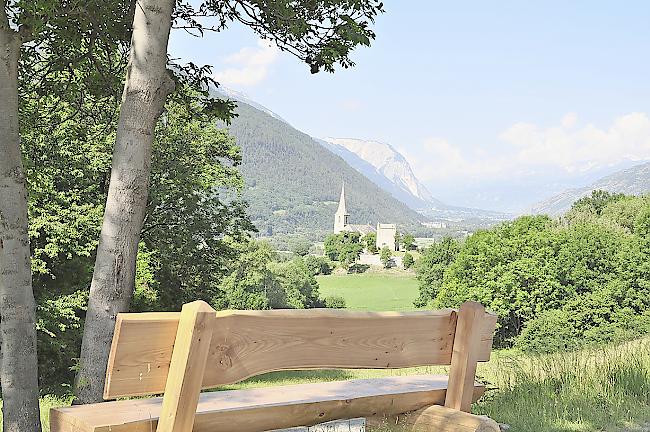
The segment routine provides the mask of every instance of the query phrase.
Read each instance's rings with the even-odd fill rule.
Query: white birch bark
[[[18,114],[18,64],[21,46],[21,38],[9,25],[5,11],[6,1],[1,1],[0,6],[0,331],[2,358],[0,375],[3,403],[3,431],[8,432],[41,431],[39,407],[35,317],[35,302],[33,294],[28,229],[27,194],[20,145]]]
[[[133,294],[137,251],[147,200],[155,124],[163,109],[167,96],[173,89],[173,82],[166,68],[168,43],[174,0],[136,0],[130,56],[118,123],[108,195],[90,292],[89,304],[85,322],[79,370],[76,382],[76,403],[91,403],[101,401],[108,356],[117,313],[127,311]]]

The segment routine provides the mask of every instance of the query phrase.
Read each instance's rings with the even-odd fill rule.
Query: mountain
[[[419,213],[438,222],[443,221],[460,223],[468,228],[485,227],[502,221],[511,219],[512,215],[500,212],[449,205],[432,196],[425,186],[418,180],[406,158],[393,147],[382,142],[345,138],[316,139],[319,143],[340,156],[350,165],[384,190]]]
[[[532,209],[532,213],[539,214],[559,215],[567,211],[576,200],[589,195],[595,190],[605,190],[610,192],[627,194],[632,195],[638,195],[650,192],[650,162],[646,162],[614,173],[595,181],[586,187],[569,189],[561,193],[536,204]]]
[[[325,138],[317,141],[331,151],[340,156],[350,165],[376,184],[396,198],[415,210],[429,209],[433,207],[440,208],[446,207],[444,203],[434,198],[423,184],[416,178],[410,165],[403,155],[388,144],[380,142],[349,138]]]
[[[239,103],[236,111],[238,115],[228,127],[242,151],[242,163],[240,168],[245,180],[244,198],[249,204],[249,214],[261,234],[267,236],[298,233],[316,239],[331,231],[342,184],[345,183],[350,223],[357,224],[397,223],[401,230],[417,233],[426,229],[421,224],[429,219],[414,211],[382,189],[349,165],[339,156],[331,152],[312,139],[266,109],[259,109],[231,95]]]
[[[276,113],[272,111],[264,106],[249,98],[245,93],[222,86],[216,91],[229,99],[245,103],[285,123],[289,124],[288,122]]]

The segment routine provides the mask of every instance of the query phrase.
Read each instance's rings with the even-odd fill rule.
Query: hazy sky
[[[305,64],[262,41],[249,29],[236,25],[223,32],[196,39],[177,30],[172,36],[170,51],[173,56],[214,66],[215,77],[225,85],[242,92],[282,116],[295,127],[314,136],[350,137],[377,140],[391,144],[407,157],[416,173],[434,195],[449,203],[515,211],[566,187],[580,185],[619,166],[650,159],[650,1],[473,1],[388,1],[374,28],[378,36],[372,47],[358,49],[353,55],[356,68],[312,75]]]

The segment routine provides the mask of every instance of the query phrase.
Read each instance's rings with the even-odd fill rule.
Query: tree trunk
[[[3,402],[3,431],[8,432],[41,431],[39,404],[35,317],[35,302],[33,294],[28,229],[27,194],[20,145],[18,117],[18,64],[21,46],[21,40],[18,34],[10,28],[5,12],[6,2],[0,3],[0,237],[0,328],[2,359],[0,377]]]
[[[155,125],[163,109],[167,96],[173,89],[174,84],[166,68],[168,43],[174,0],[137,0],[135,11],[130,57],[118,123],[108,195],[96,259],[84,329],[79,371],[76,382],[76,403],[92,403],[101,401],[108,356],[117,313],[128,311],[134,288],[137,250],[147,202]]]

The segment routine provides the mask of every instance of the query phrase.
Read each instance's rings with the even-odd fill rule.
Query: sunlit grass
[[[474,412],[487,415],[498,421],[512,426],[511,431],[612,431],[629,430],[650,422],[650,338],[622,345],[577,352],[532,357],[516,356],[497,356],[491,363],[487,380],[498,388],[488,393],[475,407]]]
[[[336,295],[345,298],[347,309],[378,311],[399,311],[415,309],[413,303],[419,294],[417,282],[414,276],[408,273],[363,273],[358,274],[318,276],[319,290],[322,297]]]

